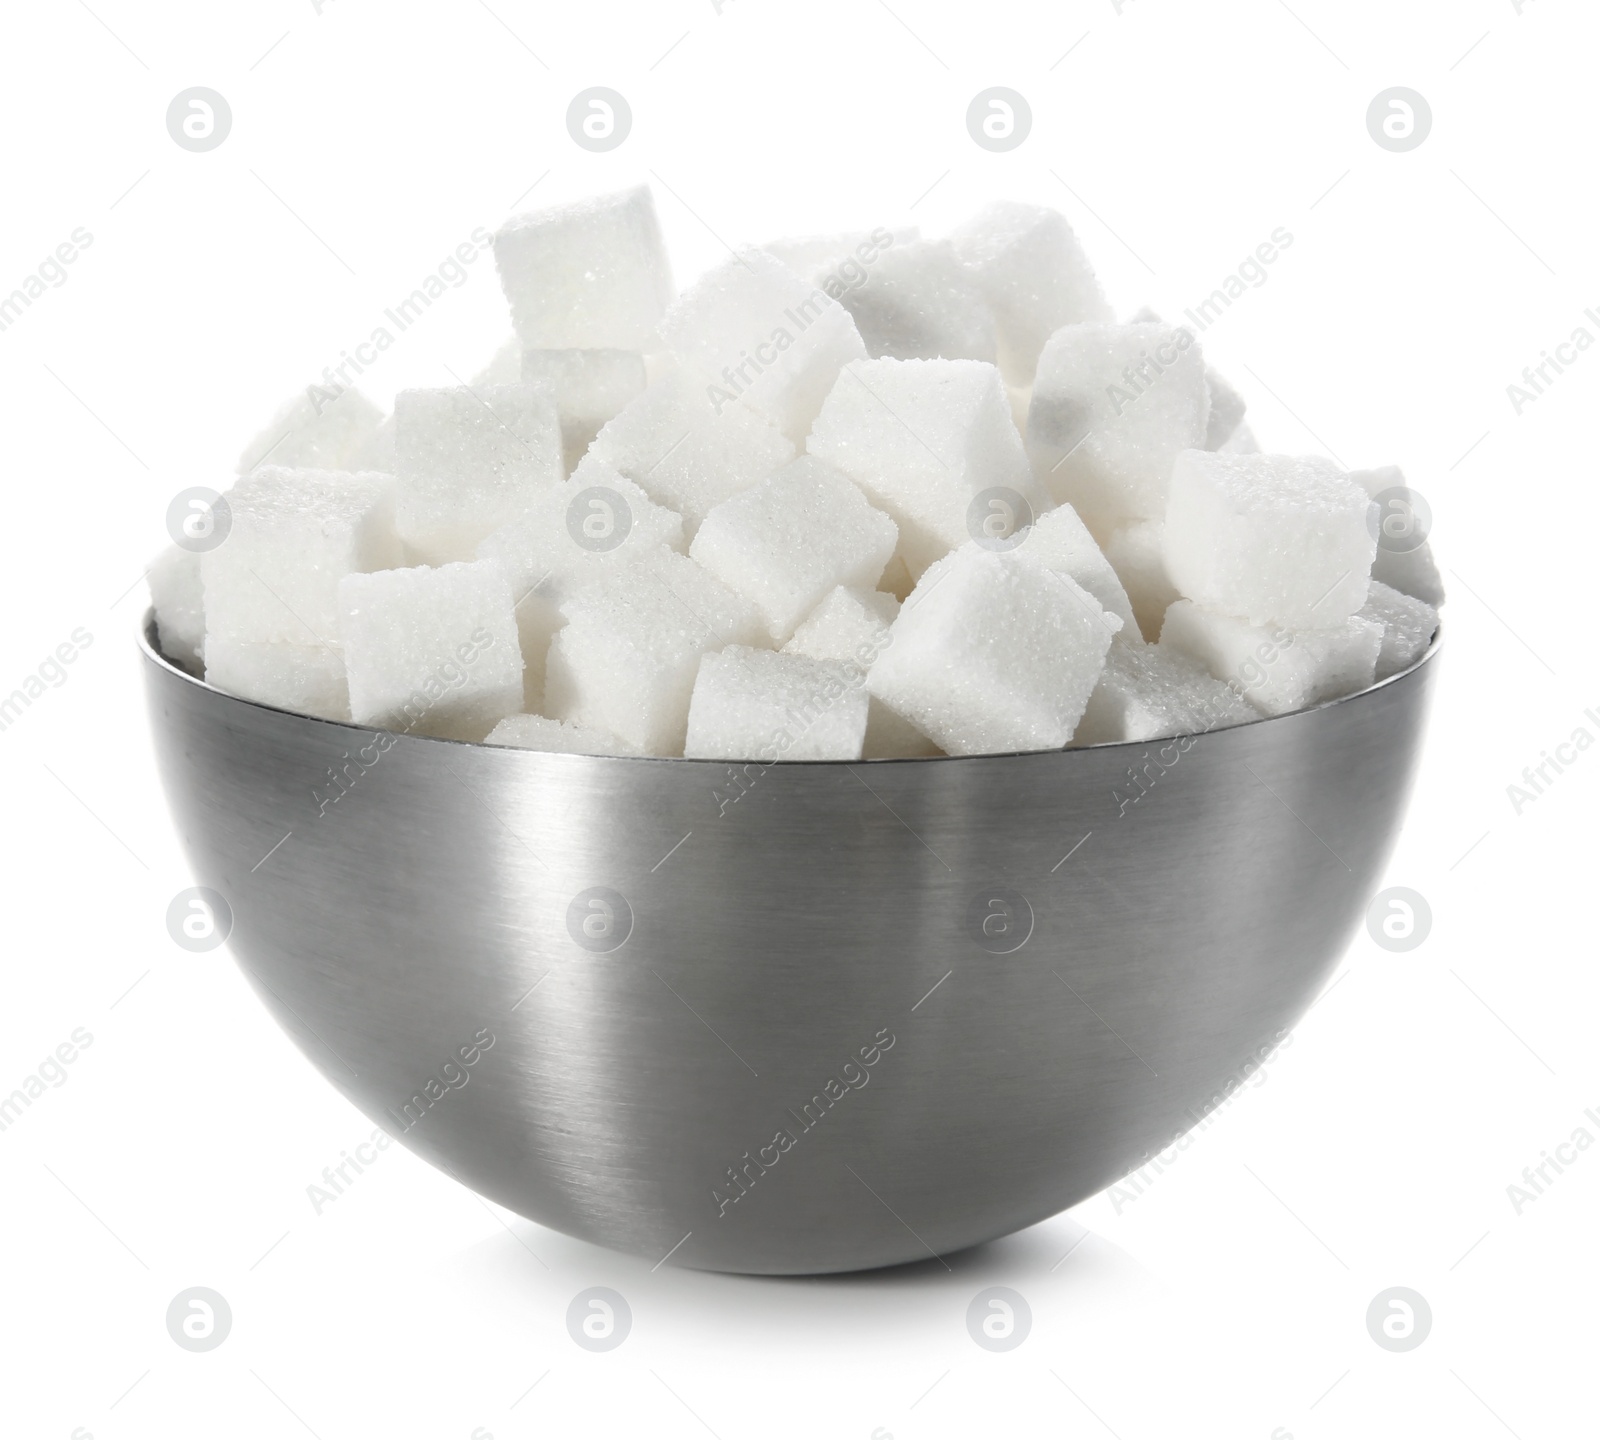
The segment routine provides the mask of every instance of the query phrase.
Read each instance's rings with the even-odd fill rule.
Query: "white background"
[[[1,738],[6,900],[0,1094],[82,1026],[94,1041],[0,1139],[0,1432],[21,1437],[703,1435],[734,1437],[1202,1436],[1539,1437],[1595,1433],[1597,1145],[1517,1214],[1506,1188],[1580,1125],[1600,1140],[1593,931],[1595,750],[1517,815],[1505,788],[1600,707],[1591,600],[1599,354],[1589,353],[1519,417],[1505,388],[1599,306],[1593,83],[1600,23],[1575,0],[1274,0],[941,4],[923,0],[668,0],[640,5],[277,0],[238,6],[98,0],[5,10],[0,294],[82,225],[93,245],[0,339],[7,530],[0,691],[8,693],[79,625],[94,644]],[[306,1188],[371,1130],[275,1029],[223,952],[191,956],[167,938],[165,906],[190,881],[153,774],[134,647],[143,572],[177,490],[226,482],[237,454],[278,403],[367,333],[471,231],[508,213],[652,177],[681,284],[740,241],[883,222],[938,232],[995,195],[1059,205],[1092,251],[1119,311],[1194,305],[1279,225],[1295,243],[1204,340],[1209,357],[1244,390],[1267,448],[1329,451],[1351,467],[1397,462],[1432,502],[1450,600],[1442,686],[1416,796],[1388,881],[1422,891],[1435,913],[1428,941],[1400,956],[1358,937],[1337,980],[1272,1066],[1137,1198],[1106,1197],[942,1266],[824,1280],[767,1281],[658,1269],[500,1214],[396,1146],[319,1216]],[[478,369],[510,330],[487,258],[369,376],[374,397]],[[598,83],[629,98],[635,129],[610,155],[580,151],[563,125],[569,98]],[[1011,154],[979,150],[963,124],[970,97],[1000,83],[1029,97],[1035,129]],[[590,1284],[625,1294],[635,1326],[619,1350],[589,1355],[566,1336],[566,1304]],[[992,1283],[1023,1293],[1035,1318],[1025,1344],[991,1355],[967,1337],[966,1304]],[[188,1354],[165,1331],[168,1300],[193,1284],[221,1291],[235,1319],[220,1349]],[[233,132],[207,155],[178,148],[163,121],[171,97],[196,84],[228,97]],[[1435,126],[1419,149],[1389,154],[1366,131],[1368,101],[1394,84],[1426,95]],[[1394,1284],[1422,1292],[1434,1316],[1424,1345],[1392,1355],[1367,1335],[1367,1303]]]

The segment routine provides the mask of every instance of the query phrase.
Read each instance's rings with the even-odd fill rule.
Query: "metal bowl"
[[[484,1196],[541,1224],[658,1262],[741,1273],[812,1274],[915,1261],[1008,1234],[1092,1196],[1196,1123],[1256,1067],[1319,993],[1375,888],[1403,815],[1440,642],[1409,670],[1359,694],[1306,711],[1179,741],[988,757],[735,766],[709,761],[557,755],[382,733],[287,713],[220,693],[163,659],[147,616],[142,646],[159,766],[196,877],[232,909],[231,950],[275,1018],[327,1078],[380,1126]]]

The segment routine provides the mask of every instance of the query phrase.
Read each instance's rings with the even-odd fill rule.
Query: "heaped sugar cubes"
[[[1345,473],[1329,461],[1259,453],[1240,394],[1204,361],[1193,333],[1144,310],[1119,325],[1071,227],[1056,211],[1000,200],[945,237],[889,225],[737,249],[675,296],[653,200],[642,187],[516,216],[494,238],[514,334],[464,386],[401,390],[389,415],[354,389],[295,397],[246,448],[222,540],[201,556],[179,542],[151,566],[158,641],[173,661],[239,697],[331,720],[544,752],[759,762],[903,759],[1129,743],[1204,732],[1329,701],[1400,674],[1426,653],[1438,628],[1439,578],[1426,544],[1427,509],[1397,469]]]

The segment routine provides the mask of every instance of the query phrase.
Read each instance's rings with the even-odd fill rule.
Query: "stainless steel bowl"
[[[1302,1015],[1335,965],[1379,879],[1406,804],[1439,642],[1409,671],[1345,700],[1185,741],[991,757],[736,767],[721,762],[565,756],[371,732],[275,710],[213,690],[159,656],[148,616],[142,648],[160,769],[196,878],[232,908],[232,952],[279,1023],[334,1085],[410,1148],[495,1202],[568,1234],[671,1264],[748,1273],[826,1273],[917,1260],[1015,1232],[1100,1190],[1203,1117]]]

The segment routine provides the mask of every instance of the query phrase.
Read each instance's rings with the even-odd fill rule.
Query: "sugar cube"
[[[804,437],[844,365],[867,354],[851,314],[821,288],[801,278],[776,258],[757,250],[745,250],[703,276],[678,299],[660,325],[663,338],[719,414],[734,399],[743,400],[796,442]]]
[[[469,387],[475,389],[486,386],[518,384],[523,380],[523,362],[524,348],[520,339],[514,336],[501,343],[486,365],[469,380]]]
[[[521,379],[554,398],[562,435],[565,468],[569,474],[575,468],[600,429],[646,388],[646,371],[642,354],[618,350],[528,350],[521,355]]]
[[[603,756],[628,756],[640,753],[617,737],[599,729],[550,719],[538,714],[515,714],[500,720],[488,734],[484,743],[546,752]]]
[[[150,565],[147,575],[160,649],[167,658],[187,669],[202,657],[205,628],[204,594],[201,569],[201,554],[173,544],[165,548]]]
[[[1064,504],[1036,519],[1022,541],[1030,558],[1052,569],[1068,575],[1093,596],[1107,612],[1123,622],[1120,637],[1125,643],[1140,643],[1140,632],[1127,591],[1110,562],[1071,505]]]
[[[336,383],[311,385],[286,401],[240,455],[236,469],[241,475],[265,466],[342,471],[368,468],[364,456],[383,419],[383,412],[357,389]]]
[[[1217,453],[1239,455],[1262,454],[1261,447],[1248,423],[1241,422],[1226,440],[1216,447]]]
[[[1379,581],[1373,581],[1365,604],[1359,612],[1360,619],[1377,622],[1383,626],[1383,635],[1377,662],[1375,680],[1382,680],[1411,666],[1428,648],[1438,627],[1439,612],[1427,602],[1405,594]]]
[[[1368,528],[1368,494],[1326,459],[1279,456],[1227,456],[1186,449],[1174,464],[1162,547],[1169,573],[1182,595],[1221,613],[1240,616],[1257,625],[1275,621],[1291,629],[1330,628],[1361,608],[1366,596],[1376,543]]]
[[[1259,713],[1239,692],[1214,677],[1196,660],[1184,653],[1162,645],[1129,645],[1119,638],[1108,650],[1105,667],[1073,735],[1073,745],[1144,741],[1171,736],[1191,735],[1260,718]]]
[[[1444,604],[1445,595],[1441,579],[1426,538],[1413,547],[1409,531],[1416,523],[1415,502],[1408,496],[1388,496],[1385,512],[1375,518],[1378,525],[1388,524],[1391,534],[1378,543],[1371,571],[1374,580],[1435,607]],[[1390,490],[1409,490],[1402,470],[1393,466],[1351,473],[1350,478],[1362,486],[1374,501]]]
[[[1244,619],[1208,610],[1188,599],[1179,599],[1168,609],[1159,644],[1193,657],[1218,679],[1233,685],[1264,715],[1282,714],[1359,691],[1372,684],[1384,631],[1382,624],[1357,616],[1347,616],[1326,627],[1291,630],[1274,622],[1257,626]]]
[[[1094,531],[1103,532],[1127,521],[1164,516],[1172,464],[1179,452],[1205,444],[1210,401],[1201,351],[1190,331],[1157,323],[1068,325],[1051,335],[1039,359],[1027,423],[1027,449],[1036,474],[1057,499],[1071,502]]]
[[[923,576],[891,627],[891,640],[872,665],[867,684],[871,693],[951,754],[998,753],[1059,748],[1068,742],[1100,675],[1117,623],[1074,579],[1028,559],[1025,549],[995,553],[972,542],[936,563]]]
[[[860,760],[868,716],[868,696],[862,686],[862,668],[748,647],[732,646],[701,659],[689,706],[684,753],[688,757],[739,760]]]
[[[1236,433],[1243,423],[1247,408],[1245,400],[1236,389],[1212,368],[1207,367],[1205,374],[1210,401],[1209,415],[1203,448],[1209,451],[1220,451]]]
[[[769,242],[759,248],[780,261],[802,278],[820,286],[835,296],[862,283],[869,267],[891,246],[908,244],[920,240],[920,231],[914,226],[896,229],[880,226],[871,231],[856,231],[800,237],[787,237]]]
[[[497,562],[479,561],[347,575],[339,584],[340,632],[344,648],[352,719],[358,724],[465,740],[481,740],[499,719],[520,710],[523,700],[522,668],[510,583]]]
[[[533,385],[403,390],[396,396],[396,529],[414,554],[432,564],[470,559],[478,542],[517,513],[533,496],[565,479],[561,434],[554,401]]]
[[[511,583],[524,667],[525,708],[533,712],[542,708],[546,657],[551,639],[563,622],[558,608],[561,600],[589,581],[601,578],[608,569],[629,564],[663,546],[680,551],[685,547],[682,517],[651,502],[642,490],[616,472],[596,462],[587,467],[583,481],[572,480],[536,494],[517,518],[494,531],[477,546],[477,558],[498,560]]]
[[[263,467],[237,481],[227,494],[232,525],[224,541],[201,556],[207,633],[232,639],[302,645],[337,645],[338,632],[337,584],[348,573],[380,569],[398,562],[399,554],[393,531],[392,484],[390,477],[370,474]]]
[[[781,644],[831,590],[839,586],[873,589],[897,546],[895,521],[872,507],[849,479],[821,460],[807,454],[709,512],[689,548],[691,557],[758,607],[772,641]]]
[[[1134,522],[1113,530],[1106,540],[1104,553],[1124,586],[1140,632],[1146,640],[1154,642],[1159,635],[1168,606],[1180,595],[1167,570],[1162,539],[1164,524],[1158,520]]]
[[[350,710],[343,655],[338,646],[245,640],[210,633],[204,641],[205,678],[208,684],[235,696],[289,711],[337,721],[350,722]]]
[[[494,236],[495,259],[518,337],[525,348],[652,350],[658,348],[657,327],[673,295],[671,273],[650,190],[640,187],[534,212],[509,220]]]
[[[879,591],[854,590],[842,586],[833,590],[796,630],[782,652],[867,668],[889,641],[890,627],[901,606],[893,595]],[[869,697],[867,725],[863,749],[864,758],[916,758],[940,754],[938,747],[911,724],[874,697]]]
[[[755,607],[692,560],[663,548],[582,587],[561,603],[567,623],[556,632],[547,656],[543,712],[551,717],[605,729],[649,755],[682,754],[689,701],[701,655],[731,644],[759,645],[765,631]]]
[[[850,477],[900,528],[898,552],[913,578],[972,535],[973,507],[987,489],[1004,489],[1028,502],[1035,515],[1048,507],[1031,477],[1023,448],[1011,420],[1002,381],[995,366],[972,360],[904,360],[882,358],[855,362],[842,373],[826,401],[807,442],[807,451]]]
[[[574,473],[573,480],[587,482],[585,472],[591,464],[603,464],[630,478],[660,504],[682,515],[690,535],[716,505],[754,484],[794,458],[797,446],[764,418],[738,400],[718,405],[707,400],[703,388],[675,369],[664,373],[605,424]]]
[[[838,299],[853,316],[869,357],[970,359],[993,362],[996,356],[995,317],[970,271],[962,265],[949,241],[917,241],[885,249],[865,270],[861,283],[843,289]]]
[[[1024,386],[1032,381],[1046,340],[1064,325],[1110,321],[1112,312],[1083,250],[1065,218],[1054,210],[1002,200],[992,202],[950,235],[951,244],[976,279],[998,322],[998,361],[1010,382]]]

